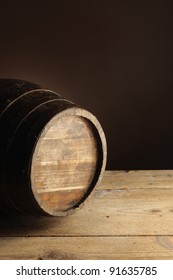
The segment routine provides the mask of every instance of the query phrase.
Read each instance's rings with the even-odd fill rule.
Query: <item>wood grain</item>
[[[107,260],[116,259],[173,259],[173,237],[165,236],[151,236],[137,237],[135,236],[131,237],[125,237],[63,237],[55,238],[57,237],[27,238],[0,238],[0,259],[49,259],[92,259],[100,260],[104,259]]]
[[[144,189],[148,188],[150,189],[154,188],[159,188],[163,189],[168,188],[173,188],[173,170],[139,170],[135,171],[131,170],[133,171],[105,171],[103,179],[101,184],[99,189],[140,189],[144,188]]]
[[[35,217],[27,216],[1,217],[0,228],[0,258],[13,259],[20,259],[24,258],[29,259],[102,259],[173,259],[173,203],[172,199],[173,195],[173,171],[169,170],[161,171],[153,171],[106,171],[101,184],[97,188],[90,200],[85,203],[84,207],[71,216],[63,217]]]
[[[96,171],[97,161],[98,159],[97,142],[93,135],[92,128],[88,120],[78,116],[68,116],[60,118],[58,116],[51,121],[51,125],[48,130],[46,127],[41,135],[33,156],[31,173],[32,187],[34,193],[41,207],[48,213],[54,213],[67,210],[74,207],[81,199],[87,191],[90,186]]]

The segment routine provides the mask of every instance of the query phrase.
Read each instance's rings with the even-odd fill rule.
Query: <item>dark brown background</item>
[[[0,78],[18,78],[28,80],[42,85],[58,92],[94,113],[100,121],[106,133],[108,144],[108,160],[107,169],[152,169],[173,168],[173,135],[172,128],[173,112],[172,108],[173,94],[173,17],[171,1],[101,1],[84,1],[60,1],[56,0],[46,1],[1,1],[0,10]]]

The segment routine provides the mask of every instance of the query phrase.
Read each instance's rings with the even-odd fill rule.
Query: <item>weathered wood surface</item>
[[[1,238],[0,243],[0,255],[1,259],[50,259],[114,259],[173,259],[173,237],[159,236],[148,236],[144,237],[140,236],[126,236],[122,237],[53,237],[44,237],[40,238],[32,237],[5,238]]]
[[[77,116],[68,116],[60,118],[60,120],[58,114],[45,129],[39,139],[33,156],[31,174],[32,184],[32,188],[36,198],[43,209],[49,213],[68,210],[77,204],[85,194],[90,186],[96,171],[98,157],[97,154],[97,142],[92,131],[92,127],[87,119]]]
[[[173,259],[173,171],[168,170],[166,171],[131,171],[127,172],[119,171],[106,171],[102,182],[89,200],[85,203],[84,207],[71,216],[65,217],[35,217],[27,216],[0,217],[0,259],[103,259]]]

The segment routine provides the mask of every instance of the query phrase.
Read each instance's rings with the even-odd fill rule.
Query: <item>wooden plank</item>
[[[71,216],[65,217],[42,217],[20,216],[9,217],[1,216],[0,223],[0,259],[173,259],[173,202],[171,199],[173,196],[173,171],[132,171],[128,172],[110,171],[106,171],[102,182],[90,199],[86,203],[84,207]]]
[[[149,188],[149,189],[154,188],[173,188],[173,170],[139,170],[135,171],[105,171],[104,176],[99,188],[102,189],[130,189],[139,188],[137,189],[146,188],[144,189]]]
[[[113,235],[111,236],[120,235],[173,235],[173,202],[171,198],[173,197],[173,189],[133,189],[131,190],[97,190],[91,200],[81,209],[73,215],[66,217],[53,218],[47,217],[15,217],[9,218],[5,217],[1,217],[0,230],[0,236],[52,236],[89,236],[96,235],[100,236]]]
[[[0,226],[0,236],[108,236],[131,235],[173,235],[173,188],[170,187],[167,180],[171,178],[169,175],[170,171],[145,171],[117,172],[107,171],[102,183],[97,189],[89,201],[87,201],[84,207],[71,216],[65,217],[32,217],[28,216],[5,217],[1,217]],[[138,188],[137,183],[135,188],[128,186],[128,174],[130,185],[133,177],[138,182],[146,183],[146,187]],[[155,185],[149,188],[148,185],[150,178],[157,178],[159,186]],[[111,176],[115,182],[115,188],[109,188],[106,182]],[[118,182],[124,179],[128,187],[125,189],[118,188]],[[161,189],[161,182],[166,182],[166,187],[164,183]],[[121,178],[116,180],[115,177]],[[169,184],[172,184],[171,179]]]
[[[34,237],[28,238],[0,238],[0,259],[97,259],[110,259],[108,260],[120,259],[173,259],[173,236],[143,236],[139,237],[136,236],[132,237],[85,237],[81,238],[77,237],[44,237],[38,238]]]

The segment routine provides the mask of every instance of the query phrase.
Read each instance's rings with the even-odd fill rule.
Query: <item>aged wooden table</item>
[[[127,172],[119,171],[106,171],[102,182],[90,199],[86,202],[84,207],[71,216],[58,218],[22,216],[10,217],[0,216],[0,259],[173,259],[173,171],[168,170],[166,171],[131,171]]]

